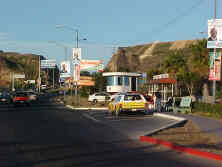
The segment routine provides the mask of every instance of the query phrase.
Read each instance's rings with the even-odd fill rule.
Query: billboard
[[[68,61],[62,61],[60,65],[61,69],[60,68],[61,72],[62,73],[70,73],[70,62]]]
[[[73,79],[74,77],[74,82],[76,82],[80,80],[80,65],[75,65],[74,68],[74,74]]]
[[[208,20],[208,37],[207,48],[222,48],[222,19],[210,19],[212,20]]]
[[[73,48],[73,52],[72,59],[75,60],[79,60],[80,61],[82,57],[81,52],[81,48]]]
[[[209,67],[209,80],[214,80],[219,81],[221,78],[221,53],[219,52],[209,52],[209,60],[210,58]],[[215,62],[214,60],[215,57]]]
[[[41,68],[55,68],[56,66],[56,60],[41,60]]]
[[[102,60],[81,60],[80,65],[80,70],[83,71],[103,71],[104,65],[103,66],[104,61]]]

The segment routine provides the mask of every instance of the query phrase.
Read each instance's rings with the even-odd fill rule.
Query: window
[[[117,96],[119,97],[115,98],[114,102],[120,102],[122,96]]]
[[[117,85],[122,85],[123,81],[123,78],[120,76],[118,76],[117,79]]]
[[[110,76],[108,77],[107,78],[107,86],[111,86],[114,85],[114,77]]]
[[[129,77],[125,76],[124,79],[124,85],[127,86],[129,85]]]

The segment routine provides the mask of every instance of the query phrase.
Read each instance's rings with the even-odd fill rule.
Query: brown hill
[[[13,72],[15,74],[25,74],[25,80],[37,80],[39,73],[39,55],[40,57],[40,59],[45,59],[45,57],[40,55],[29,54],[22,54],[14,52],[5,52],[1,51],[0,54],[0,86],[5,86],[6,84],[8,88],[11,84]],[[42,79],[47,78],[49,78],[45,71],[41,69]]]
[[[188,56],[190,55],[190,50],[189,45],[193,44],[198,40],[185,40],[181,41],[163,42],[159,42],[157,41],[152,43],[141,45],[125,47],[120,47],[117,51],[112,57],[106,67],[107,70],[110,71],[115,72],[119,71],[119,72],[123,71],[138,72],[148,72],[153,68],[157,68],[161,66],[161,62],[163,61],[166,56],[168,56],[169,52],[173,50],[180,50],[178,49],[184,50],[185,55]]]

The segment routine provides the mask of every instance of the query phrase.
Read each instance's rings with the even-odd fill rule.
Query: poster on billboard
[[[73,48],[73,52],[72,59],[75,60],[79,60],[80,61],[82,57],[81,52],[81,48]],[[74,64],[75,64],[75,63],[74,62]]]
[[[210,59],[209,66],[209,80],[214,80],[218,81],[221,80],[221,53],[219,52],[209,52],[209,61]],[[215,56],[215,60],[214,62],[214,58]]]
[[[74,73],[73,79],[74,77],[74,82],[78,82],[80,78],[80,65],[75,65],[74,68],[74,72],[73,75]]]
[[[207,48],[222,48],[222,19],[210,19],[212,20],[208,20],[208,35]]]
[[[61,73],[70,73],[70,62],[68,61],[62,61],[60,67],[61,65]]]
[[[81,60],[80,66],[80,70],[83,71],[103,71],[104,65],[103,66],[104,61],[102,60]]]

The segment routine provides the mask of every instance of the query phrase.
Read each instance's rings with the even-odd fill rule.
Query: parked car
[[[105,102],[110,100],[110,94],[109,94],[105,92],[98,92],[100,93],[95,93],[91,95],[89,95],[88,100],[88,102],[91,102],[95,104],[98,102]]]
[[[30,100],[27,92],[15,92],[13,99],[13,103],[15,107],[16,106],[19,104],[24,104],[28,106],[30,105]]]
[[[0,102],[3,103],[10,103],[12,100],[10,93],[11,92],[7,92],[3,91],[4,92],[0,92]]]
[[[25,93],[27,93],[30,101],[36,101],[38,98],[37,93],[36,93],[33,91],[25,91]]]
[[[146,114],[151,114],[154,112],[150,109],[149,108],[149,103],[142,94],[136,93],[127,93],[125,94],[119,95],[119,96],[115,98],[116,99],[111,102],[110,102],[108,106],[109,112],[116,115],[117,116],[122,112],[143,112]]]

